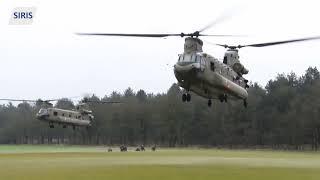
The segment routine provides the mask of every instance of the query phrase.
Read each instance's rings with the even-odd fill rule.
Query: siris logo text
[[[33,17],[32,12],[14,12],[13,15],[14,15],[14,19],[32,19]]]
[[[36,7],[17,7],[13,9],[9,22],[10,25],[30,25],[32,24],[35,17]]]

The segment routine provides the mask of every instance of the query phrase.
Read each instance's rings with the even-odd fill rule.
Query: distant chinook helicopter
[[[243,100],[244,107],[247,107],[247,102],[248,94],[247,90],[249,87],[248,82],[249,81],[242,76],[250,72],[240,63],[239,59],[238,50],[244,47],[262,47],[304,41],[320,39],[320,37],[313,37],[289,40],[255,44],[232,46],[220,44],[215,44],[215,45],[227,48],[222,62],[216,58],[206,53],[202,51],[203,41],[197,37],[204,36],[217,36],[215,37],[234,36],[232,35],[214,35],[202,34],[200,33],[210,28],[222,19],[220,18],[198,31],[192,33],[168,34],[133,34],[111,33],[76,33],[79,35],[111,36],[138,37],[144,37],[161,38],[175,36],[185,37],[184,52],[179,55],[178,61],[174,66],[174,73],[180,87],[186,90],[182,97],[182,101],[187,102],[191,101],[191,96],[188,91],[191,91],[203,97],[208,99],[208,106],[212,106],[212,99],[218,99],[222,102],[227,102],[228,99],[239,100]]]
[[[53,104],[50,102],[57,101],[65,101],[60,99],[44,100],[38,99],[40,100],[34,100],[12,99],[0,99],[0,100],[5,101],[31,102],[36,103],[40,103],[42,104],[40,109],[38,113],[36,114],[36,118],[41,121],[48,122],[50,128],[54,128],[54,124],[62,125],[63,129],[64,128],[71,125],[74,130],[76,126],[89,128],[92,124],[94,117],[91,110],[89,110],[88,102],[89,103],[97,103],[106,104],[119,103],[121,102],[111,101],[99,101],[89,100],[88,98],[84,98],[80,103],[76,105],[74,110],[69,110],[57,108],[53,107]]]

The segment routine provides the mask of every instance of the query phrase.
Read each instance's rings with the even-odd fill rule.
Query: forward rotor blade
[[[80,98],[82,96],[75,96],[71,97],[67,97],[56,99],[43,100],[39,99],[42,101],[49,102],[54,101],[58,101],[67,102],[72,101],[72,99]]]
[[[284,44],[298,42],[307,41],[320,39],[320,36],[315,36],[317,37],[310,37],[306,38],[296,39],[281,41],[270,42],[264,43],[253,44],[245,45],[239,45],[239,48],[246,47],[260,47],[271,46],[275,45]]]
[[[36,100],[32,100],[22,99],[0,99],[0,101],[10,101],[23,102],[38,102]]]
[[[171,34],[134,34],[110,33],[77,33],[77,35],[81,35],[96,36],[112,36],[129,37],[145,37],[160,38],[172,36],[180,36],[178,37],[193,36],[197,37],[200,36],[204,36],[221,37],[243,37],[243,35],[232,35],[214,34],[201,34],[197,31],[193,33],[189,33]]]
[[[202,32],[214,26],[227,20],[232,18],[235,12],[235,11],[234,7],[233,9],[229,9],[228,11],[224,11],[219,17],[212,21],[207,25],[201,29],[200,28],[199,32]]]
[[[23,102],[37,102],[48,103],[54,101],[69,101],[69,99],[77,98],[80,96],[76,96],[76,97],[65,98],[55,99],[44,100],[40,99],[35,100],[25,99],[12,99],[4,98],[0,99],[0,101],[8,101]]]
[[[85,35],[102,36],[115,36],[132,37],[152,37],[159,38],[173,36],[180,36],[183,34],[134,34],[118,33],[76,33],[79,35]]]

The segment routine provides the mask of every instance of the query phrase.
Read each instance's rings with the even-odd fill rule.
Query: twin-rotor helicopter
[[[111,104],[116,104],[121,103],[116,101],[100,101],[92,100],[86,97],[75,106],[75,109],[70,110],[59,108],[53,107],[53,104],[50,102],[59,101],[66,101],[71,102],[68,100],[63,99],[37,100],[12,99],[0,99],[0,101],[6,101],[27,102],[36,103],[41,105],[40,111],[36,114],[36,118],[41,121],[48,123],[50,128],[54,128],[54,124],[60,125],[64,128],[71,126],[75,130],[76,127],[86,127],[87,129],[92,126],[93,120],[94,122],[94,117],[93,113],[90,109],[88,103]]]
[[[218,20],[211,23],[201,30],[190,33],[166,34],[134,34],[112,33],[76,33],[79,35],[108,36],[114,36],[152,38],[178,37],[185,38],[184,51],[180,54],[177,62],[174,66],[174,73],[180,87],[182,87],[185,91],[182,96],[182,101],[187,102],[191,101],[191,96],[189,92],[191,91],[204,98],[208,99],[208,105],[210,108],[213,99],[217,99],[221,102],[227,102],[229,99],[234,100],[242,100],[244,107],[247,107],[248,89],[249,87],[248,82],[249,81],[242,76],[245,75],[250,71],[240,62],[238,53],[240,48],[249,47],[263,47],[312,40],[320,39],[320,37],[311,37],[305,38],[271,42],[233,46],[224,44],[214,44],[223,47],[227,49],[225,53],[222,61],[220,61],[216,58],[202,51],[203,42],[199,37],[215,36],[216,37],[233,36],[231,35],[218,35],[202,34],[202,32],[210,28],[217,23]]]

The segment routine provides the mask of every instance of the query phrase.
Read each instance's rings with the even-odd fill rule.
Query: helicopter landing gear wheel
[[[191,95],[188,93],[184,93],[182,96],[182,101],[185,102],[190,102],[191,100]]]
[[[49,124],[49,128],[54,128],[54,125],[53,124]]]
[[[77,129],[76,128],[73,124],[73,130]]]
[[[209,99],[208,102],[208,107],[211,107],[212,103],[211,99]]]
[[[66,128],[67,126],[68,125],[63,125],[63,128]]]
[[[188,95],[184,94],[182,96],[182,101],[185,102],[186,102],[187,98],[187,96]]]
[[[246,109],[248,104],[246,99],[244,99],[243,104]]]
[[[186,95],[186,101],[189,102],[191,101],[191,96],[188,92]]]

